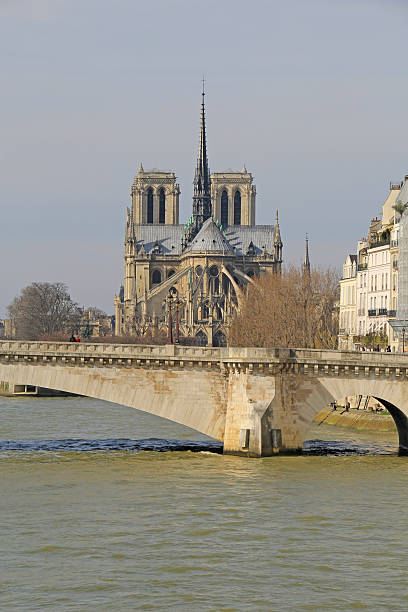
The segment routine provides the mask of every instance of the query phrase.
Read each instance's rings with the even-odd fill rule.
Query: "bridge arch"
[[[365,395],[374,397],[384,405],[394,420],[399,440],[400,454],[408,454],[408,411],[407,384],[402,381],[397,385],[394,379],[388,380],[372,378],[364,379],[352,377],[346,378],[329,376],[305,380],[294,389],[289,392],[293,404],[293,414],[299,441],[302,446],[307,433],[318,413],[334,401],[342,397],[351,396]]]
[[[0,363],[0,379],[15,384],[23,384],[63,391],[106,401],[134,408],[143,412],[149,413],[183,425],[220,441],[224,439],[226,404],[226,394],[222,393],[223,386],[219,389],[219,372],[215,370],[202,371],[187,367],[171,369],[156,367],[153,362],[148,368],[130,369],[110,367],[85,367],[50,365],[5,365]],[[209,394],[209,389],[218,388],[217,393]]]

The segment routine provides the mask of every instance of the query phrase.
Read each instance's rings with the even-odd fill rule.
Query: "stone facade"
[[[348,255],[343,268],[343,274],[340,283],[341,291],[340,310],[339,349],[358,349],[363,347],[362,338],[368,334],[383,335],[387,337],[390,351],[402,351],[402,335],[393,330],[398,304],[400,229],[401,214],[394,207],[400,202],[405,205],[408,201],[408,174],[400,184],[390,184],[390,190],[382,206],[382,214],[371,221],[367,237],[359,240],[356,255]]]
[[[178,320],[180,336],[191,343],[220,346],[225,345],[227,329],[239,306],[245,285],[265,273],[280,272],[282,260],[282,244],[277,214],[275,225],[255,225],[255,205],[256,191],[252,175],[244,166],[241,172],[231,170],[209,173],[207,156],[205,119],[203,94],[199,153],[194,181],[193,213],[185,224],[179,224],[179,186],[174,173],[155,169],[145,171],[141,164],[131,189],[131,205],[128,210],[126,222],[123,288],[115,298],[115,335],[143,334],[148,330],[154,333],[168,329],[169,294],[174,297],[173,320]]]
[[[351,350],[353,347],[353,339],[356,333],[356,287],[357,265],[357,259],[356,255],[349,254],[346,259],[343,269],[342,279],[340,281],[340,287],[339,338],[339,349]]]

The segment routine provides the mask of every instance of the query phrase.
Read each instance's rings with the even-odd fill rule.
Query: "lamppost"
[[[168,311],[168,335],[167,344],[173,344],[172,319],[172,308],[171,310],[173,300],[173,296],[170,290],[167,297]]]
[[[406,332],[405,328],[402,328],[402,351],[404,355],[405,349],[405,332]]]
[[[176,319],[175,338],[175,344],[179,344],[179,313],[180,301],[178,295],[175,303],[176,307]]]

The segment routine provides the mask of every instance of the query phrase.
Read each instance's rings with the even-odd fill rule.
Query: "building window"
[[[161,188],[159,192],[159,223],[161,224],[165,224],[165,192],[163,188]]]
[[[213,341],[213,346],[218,347],[223,347],[227,346],[226,337],[219,329],[214,336]]]
[[[157,284],[161,283],[161,274],[160,270],[154,270],[152,276],[152,284]]]
[[[153,222],[153,189],[149,187],[147,194],[147,223],[152,224]]]
[[[196,334],[195,339],[196,340],[195,344],[199,346],[207,346],[208,342],[208,340],[206,334],[202,331],[201,330]]]
[[[234,225],[241,225],[241,195],[239,191],[236,191],[234,197]]]
[[[228,226],[229,219],[228,218],[229,213],[228,208],[228,195],[226,190],[225,189],[222,193],[221,198],[221,225],[224,227]]]

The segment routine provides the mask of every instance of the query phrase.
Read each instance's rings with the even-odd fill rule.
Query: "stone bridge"
[[[408,453],[408,357],[402,354],[350,352],[298,349],[227,348],[80,343],[0,341],[0,380],[54,389],[96,398],[132,407],[182,424],[223,442],[225,453],[258,457],[284,452],[295,452],[301,449],[306,434],[316,414],[331,401],[349,395],[370,395],[381,401],[393,416],[399,435],[400,453]]]

